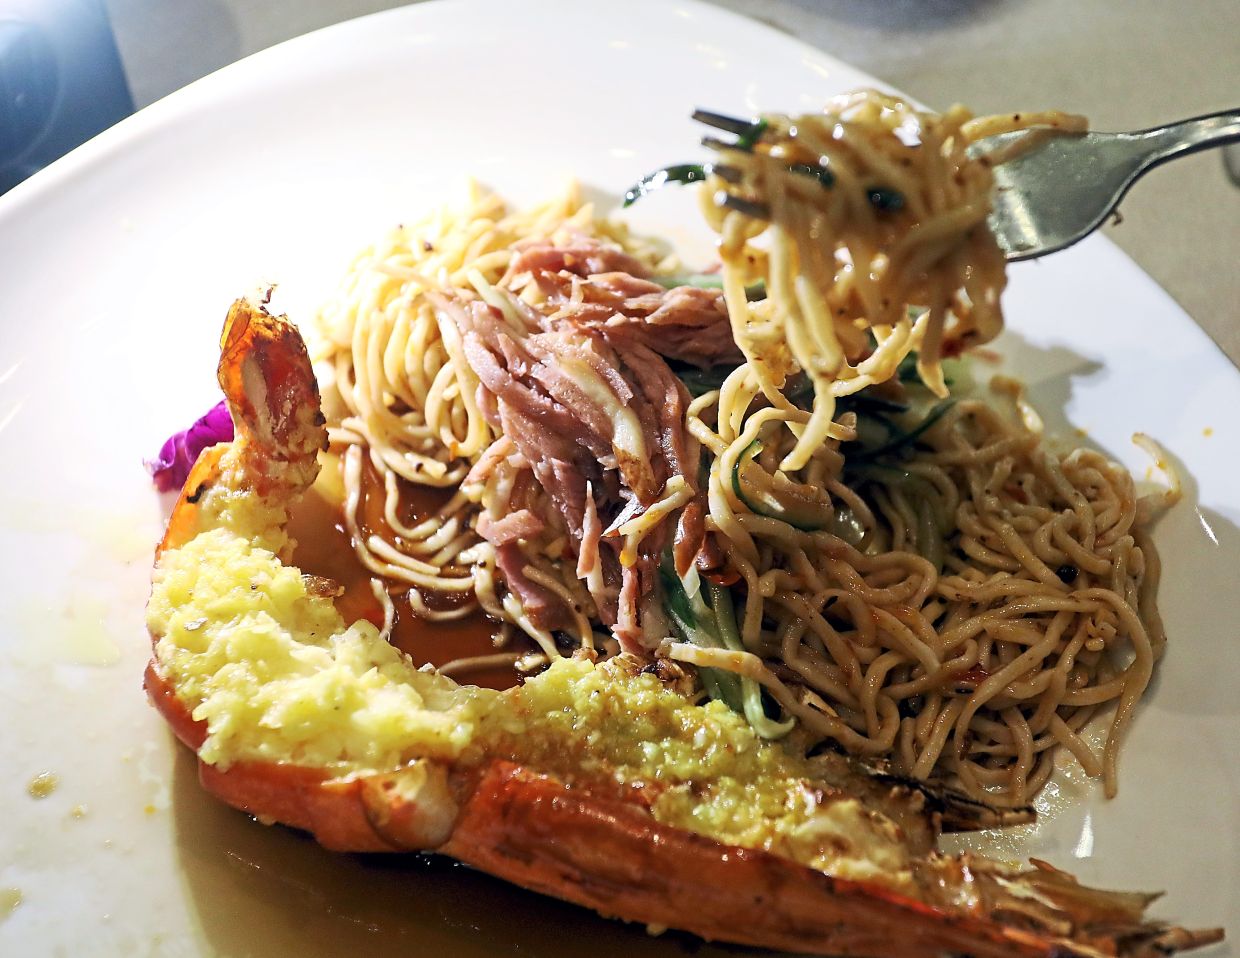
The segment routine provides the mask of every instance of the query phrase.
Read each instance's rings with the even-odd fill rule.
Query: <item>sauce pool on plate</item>
[[[372,575],[359,560],[343,518],[343,506],[336,490],[337,456],[327,455],[319,481],[293,508],[288,529],[296,543],[293,562],[303,573],[333,580],[345,589],[335,602],[346,622],[366,618],[381,627],[384,613],[371,588]],[[535,647],[521,637],[498,649],[493,641],[498,627],[481,609],[463,618],[435,622],[416,615],[405,595],[392,596],[396,613],[390,641],[418,665],[429,664],[437,667],[453,660],[471,656],[490,655],[499,651],[528,652]],[[358,510],[359,525],[366,534],[381,533],[386,539],[392,536],[383,514],[382,484],[368,462],[364,471],[363,493]],[[449,497],[446,491],[409,484],[403,491],[402,502],[408,513],[401,520],[411,525],[432,514]],[[493,667],[462,672],[456,677],[466,683],[502,690],[517,684],[517,675],[510,667]],[[450,609],[473,597],[471,592],[460,598],[446,593],[425,593],[422,600],[434,610]]]

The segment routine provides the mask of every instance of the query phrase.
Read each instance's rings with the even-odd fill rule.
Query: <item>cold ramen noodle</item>
[[[720,273],[689,275],[660,243],[635,237],[569,195],[529,212],[511,213],[491,194],[399,230],[360,257],[320,322],[315,346],[326,414],[300,335],[258,302],[239,300],[229,312],[218,370],[237,436],[198,457],[161,543],[147,617],[156,649],[146,680],[153,700],[199,757],[204,786],[236,807],[310,831],[328,848],[438,850],[517,883],[618,916],[742,943],[831,955],[1156,955],[1218,939],[1144,919],[1148,896],[1088,890],[1044,862],[1025,869],[934,850],[938,832],[1020,822],[1062,748],[1114,790],[1118,741],[1166,643],[1154,603],[1159,568],[1146,527],[1176,491],[1140,499],[1126,471],[1091,450],[1053,451],[1015,384],[980,398],[962,394],[963,367],[945,360],[999,332],[1003,263],[985,227],[990,172],[963,152],[969,140],[1010,124],[1071,123],[1058,115],[974,121],[958,109],[937,117],[868,91],[833,101],[821,116],[765,118],[709,171],[705,204],[720,238]],[[320,476],[320,451],[331,451],[316,494],[338,485],[346,543],[364,570],[361,589],[295,568],[289,513]],[[449,645],[471,628],[486,647],[437,648],[422,667],[393,644],[414,623],[425,643]],[[1098,709],[1113,706],[1105,745],[1096,751],[1081,730]]]

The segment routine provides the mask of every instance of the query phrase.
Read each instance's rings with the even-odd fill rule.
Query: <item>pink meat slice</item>
[[[498,519],[492,519],[485,513],[480,516],[477,523],[477,533],[497,547],[523,539],[534,539],[544,531],[546,525],[543,520],[528,509],[520,509]]]
[[[739,363],[744,357],[734,341],[722,291],[685,286],[668,289],[651,281],[620,272],[601,273],[583,277],[567,272],[535,271],[530,277],[554,309],[550,318],[569,322],[582,328],[605,329],[610,342],[639,341],[665,357],[704,367]]]
[[[548,240],[526,240],[515,245],[516,252],[502,284],[514,286],[524,274],[562,271],[582,276],[611,272],[621,272],[637,277],[646,277],[650,271],[641,261],[616,246],[600,242],[596,239],[580,234],[569,237],[568,242],[554,243]]]
[[[527,577],[524,546],[567,534],[568,556],[577,575],[587,583],[599,615],[627,651],[646,651],[662,637],[644,634],[641,607],[654,588],[660,556],[671,544],[678,571],[686,573],[703,544],[705,507],[696,479],[701,448],[684,423],[690,395],[667,363],[668,358],[706,366],[740,361],[720,291],[685,287],[668,290],[648,279],[649,269],[625,251],[582,235],[558,242],[532,241],[520,245],[502,284],[517,292],[536,284],[536,309],[519,302],[524,329],[510,324],[499,310],[479,300],[439,295],[436,306],[460,331],[466,360],[479,379],[478,404],[503,437],[471,471],[470,480],[483,481],[495,468],[520,468],[546,497],[513,494],[510,515],[480,519],[477,532],[496,547],[497,570],[535,624],[552,629],[565,626],[572,617],[560,598]],[[663,519],[639,544],[633,564],[619,562],[624,539],[612,528],[651,505],[674,476],[680,476],[694,493],[689,504]],[[630,409],[640,425],[646,455],[632,456],[618,443],[612,405]],[[556,516],[541,516],[549,499]]]

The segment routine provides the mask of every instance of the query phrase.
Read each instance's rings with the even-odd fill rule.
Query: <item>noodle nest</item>
[[[666,614],[642,606],[666,639],[649,653],[699,670],[704,693],[724,698],[762,733],[802,750],[835,746],[917,779],[941,779],[995,805],[1025,805],[1050,777],[1057,752],[1066,751],[1114,794],[1119,740],[1166,644],[1155,601],[1160,566],[1149,536],[1149,522],[1177,491],[1141,498],[1128,471],[1092,449],[1054,449],[1017,385],[997,377],[990,391],[963,388],[967,369],[943,360],[1000,332],[1003,258],[985,226],[992,176],[966,154],[970,141],[1005,129],[1075,124],[1057,113],[975,120],[958,107],[939,117],[869,90],[833,101],[821,115],[767,118],[756,144],[720,157],[729,175],[702,190],[708,220],[719,233],[722,296],[741,361],[703,371],[673,365],[692,393],[683,425],[701,448],[701,469],[627,524],[644,536],[699,499],[706,545],[688,570],[663,565],[655,594]],[[495,623],[495,653],[445,668],[467,679],[471,668],[508,664],[528,674],[560,655],[612,656],[619,646],[603,621],[599,587],[579,569],[579,540],[500,430],[445,299],[487,304],[516,329],[555,312],[535,283],[514,283],[510,267],[532,240],[562,248],[585,241],[623,252],[659,281],[685,273],[665,248],[597,215],[574,191],[530,211],[510,214],[498,198],[474,187],[463,205],[400,228],[360,256],[320,318],[319,366],[325,376],[331,442],[341,457],[347,529],[382,594],[407,593],[414,614],[433,620],[486,613]],[[563,607],[559,628],[541,625],[497,566],[496,548],[479,530],[523,510],[547,520],[542,534],[518,541],[522,574]],[[408,522],[407,502],[419,486],[444,490],[442,507]],[[385,528],[364,529],[358,507],[366,495],[383,498]],[[716,205],[720,188],[763,206],[763,219]],[[1112,709],[1101,748],[1085,730],[1093,716]],[[806,164],[832,175],[805,175]]]

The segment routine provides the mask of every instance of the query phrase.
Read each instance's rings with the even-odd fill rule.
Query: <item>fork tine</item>
[[[712,164],[709,171],[730,184],[736,184],[740,182],[743,177],[742,171],[732,166],[724,164]]]
[[[701,145],[709,149],[719,152],[740,149],[737,143],[722,140],[718,138],[710,136],[706,136],[701,139]]]
[[[694,120],[723,131],[739,135],[749,131],[753,126],[756,120],[739,118],[700,109],[695,109],[692,115]]]
[[[719,191],[715,197],[716,204],[754,218],[766,220],[770,218],[770,209],[766,205],[738,197],[725,191]]]

